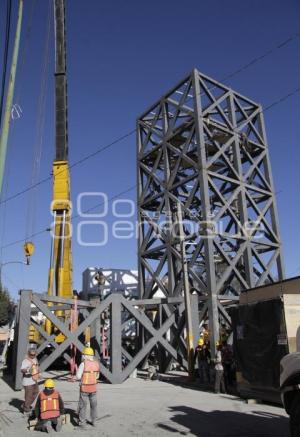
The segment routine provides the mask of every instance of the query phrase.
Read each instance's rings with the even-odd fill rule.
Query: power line
[[[268,50],[263,54],[259,56],[254,58],[249,62],[243,66],[228,75],[219,81],[223,82],[229,79],[242,72],[248,68],[251,67],[268,56],[270,55],[277,50],[282,48],[284,47],[300,36],[300,32],[297,32],[275,46]]]
[[[119,198],[123,195],[128,193],[137,187],[136,183],[135,185],[132,186],[118,193],[107,200],[107,204]],[[84,214],[88,213],[96,209],[101,206],[103,206],[106,202],[102,202],[97,204],[96,204],[93,206],[84,211],[83,210]],[[72,220],[74,220],[78,218],[80,218],[80,214],[77,214],[72,217]]]
[[[126,189],[107,199],[107,203],[109,203],[119,198],[123,195],[128,193],[137,187],[134,185]],[[27,239],[20,239],[9,243],[1,247],[1,249],[4,249],[12,246],[17,244],[21,244],[25,242],[26,240]],[[49,231],[49,228],[44,228],[39,231],[32,234],[32,235],[28,236],[27,240],[31,239],[44,233]],[[104,201],[93,206],[82,212],[85,213],[85,214],[94,210],[99,207],[104,205],[106,202]],[[80,214],[77,214],[71,217],[72,221],[77,219],[80,218]]]
[[[102,148],[83,158],[79,161],[75,162],[70,168],[71,168],[86,160],[91,156],[94,156],[103,151],[107,149],[118,142],[133,134],[136,130],[136,129],[118,138],[118,139],[113,142],[108,144]],[[282,97],[278,99],[261,111],[262,112],[266,112],[266,111],[283,102],[287,99],[295,94],[300,91],[300,86],[293,91]],[[124,194],[133,190],[138,185],[134,185],[119,193],[114,196],[108,200],[108,203]],[[26,240],[21,239],[12,242],[5,245],[0,248],[2,250],[11,246],[22,243]],[[33,238],[49,230],[47,229],[43,229],[27,237],[29,239]],[[100,204],[95,205],[84,212],[86,213],[104,204],[104,201]],[[51,176],[43,180],[38,182],[37,185],[41,184],[47,180],[51,179]],[[73,219],[80,217],[78,213],[77,215],[73,216]],[[31,188],[26,188],[25,192]]]
[[[300,36],[300,32],[297,32],[270,49],[263,54],[253,59],[252,60],[220,80],[220,82],[223,82],[242,72],[268,56],[278,49],[284,47]],[[134,129],[104,146],[91,153],[87,155],[75,162],[70,166],[70,169],[75,167],[81,164],[108,149],[127,138],[137,131]],[[0,206],[2,203],[6,203],[20,196],[52,179],[53,177],[49,176],[26,188],[12,195],[5,199],[0,201]],[[290,97],[300,90],[298,87],[297,89],[285,96],[283,96],[280,100],[273,103],[264,109],[265,111],[276,105],[281,101],[283,101]]]
[[[294,95],[300,91],[300,86],[293,91],[280,98],[276,101],[272,103],[264,108],[264,112],[265,112],[275,106],[283,102]]]
[[[136,128],[120,137],[100,148],[70,165],[70,169],[71,169],[81,164],[95,156],[101,153],[134,134],[136,132]],[[36,183],[16,193],[1,201],[0,200],[0,205],[8,202],[22,195],[43,184],[48,181],[52,180],[52,176],[49,176],[43,179],[42,179]],[[269,105],[262,109],[261,113],[264,112],[264,113],[273,107],[283,102],[294,95],[300,91],[300,87],[297,87],[296,89],[275,101]],[[237,133],[241,133],[235,129]]]
[[[77,166],[101,153],[110,148],[116,144],[131,136],[132,134],[136,132],[136,129],[135,129],[131,131],[118,138],[93,152],[88,155],[87,155],[70,165],[69,168],[71,169]],[[4,203],[6,203],[18,197],[39,186],[43,184],[48,181],[52,180],[52,176],[49,176],[43,179],[42,179],[36,183],[20,191],[5,199],[0,202],[0,205]]]
[[[296,38],[300,36],[300,32],[295,34],[271,49],[262,55],[254,59],[229,75],[220,81],[224,81],[243,71],[266,57],[277,49],[281,48],[288,44]],[[70,169],[71,169],[79,165],[110,148],[120,142],[129,137],[137,131],[134,129],[102,147],[87,155],[70,165]],[[28,187],[0,202],[0,203],[5,203],[18,197],[52,179],[53,177],[49,176]],[[277,105],[285,101],[300,91],[300,87],[297,87],[295,90],[283,96],[264,108],[259,112],[265,112]],[[107,202],[110,202],[131,191],[136,188],[136,184],[110,198]],[[2,246],[1,249],[3,249],[24,242],[24,239],[20,239]],[[33,238],[43,233],[48,231],[48,229],[43,229],[29,236],[28,238]],[[83,212],[87,213],[104,204],[104,202],[96,205]],[[74,220],[80,217],[77,213],[72,219]]]
[[[1,249],[5,249],[12,246],[17,244],[21,244],[25,242],[27,240],[23,238],[23,239],[16,240],[1,247]],[[28,235],[28,239],[32,239],[37,236],[43,233],[48,231],[48,229],[43,229],[29,236]]]

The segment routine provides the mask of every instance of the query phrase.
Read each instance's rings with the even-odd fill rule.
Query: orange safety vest
[[[40,416],[42,420],[46,420],[56,418],[60,416],[59,399],[59,394],[58,392],[54,390],[53,393],[47,395],[44,391],[40,392],[39,396],[40,400]]]
[[[39,365],[34,362],[33,360],[28,357],[28,359],[31,363],[31,368],[30,370],[31,376],[34,381],[38,381],[40,376],[40,372]]]
[[[84,363],[84,369],[81,380],[81,392],[88,393],[93,393],[97,391],[97,373],[99,373],[100,369],[99,363],[96,361],[85,360]]]

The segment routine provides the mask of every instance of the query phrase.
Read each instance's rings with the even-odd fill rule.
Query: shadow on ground
[[[22,408],[24,401],[20,399],[16,398],[13,398],[9,403],[9,405],[14,407],[15,408],[20,412],[24,411],[22,409]]]
[[[184,406],[176,406],[168,408],[174,415],[166,422],[161,422],[156,424],[157,429],[165,430],[178,435],[193,435],[199,437],[289,437],[289,430],[288,419],[282,416],[266,412],[256,411],[252,411],[251,414],[247,413],[215,410],[216,411],[207,412]]]
[[[188,376],[182,375],[179,376],[171,374],[165,373],[167,374],[159,374],[159,380],[163,382],[177,386],[185,387],[193,390],[211,393],[214,393],[214,383],[200,383],[199,379],[197,378],[190,380]],[[238,393],[235,386],[230,386],[228,389],[228,394],[237,397]]]

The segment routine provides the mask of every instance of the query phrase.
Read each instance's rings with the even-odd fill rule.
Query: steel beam
[[[110,333],[110,358],[111,372],[113,376],[112,383],[122,383],[122,343],[121,310],[121,302],[118,294],[112,295],[112,301],[110,310],[111,314]]]
[[[22,390],[22,381],[21,366],[22,362],[27,354],[29,341],[28,338],[29,338],[30,316],[31,306],[32,290],[21,290],[18,310],[18,314],[16,326],[16,336],[14,342],[14,358],[13,360],[15,369],[14,376],[14,386],[15,390]]]

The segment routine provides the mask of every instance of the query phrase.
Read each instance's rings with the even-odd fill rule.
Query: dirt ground
[[[288,437],[288,419],[283,409],[279,407],[263,404],[248,404],[238,398],[227,395],[218,395],[201,391],[195,387],[187,388],[170,382],[154,381],[147,381],[140,379],[128,379],[124,384],[118,385],[99,384],[98,393],[98,418],[96,430],[90,426],[86,431],[78,430],[74,423],[63,427],[61,434],[65,436],[80,434],[84,436],[122,437],[131,436],[141,437],[164,436],[235,437]],[[19,410],[23,397],[23,391],[15,392],[0,378],[0,437],[7,437],[29,435],[36,437],[47,434],[28,430],[26,420]],[[64,400],[66,409],[76,414],[78,395],[78,383],[64,380],[57,380],[57,388],[60,392]]]

